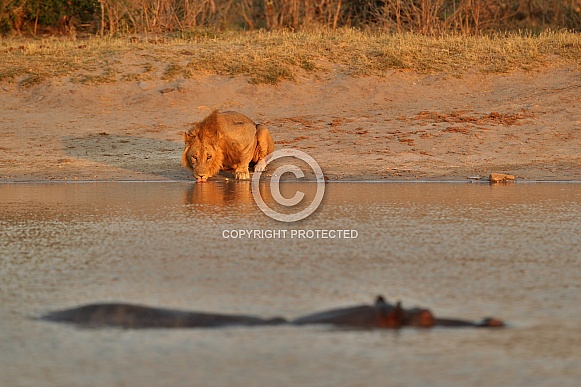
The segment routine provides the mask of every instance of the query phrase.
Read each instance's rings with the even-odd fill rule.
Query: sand
[[[548,68],[540,71],[497,74],[471,73],[460,78],[395,71],[385,77],[353,77],[340,73],[329,73],[274,85],[253,85],[243,77],[201,76],[195,79],[162,80],[160,76],[148,82],[120,82],[97,85],[83,85],[64,79],[53,79],[31,88],[21,89],[15,84],[0,84],[0,181],[141,180],[192,180],[191,173],[179,165],[183,144],[181,135],[194,122],[202,119],[214,109],[240,111],[270,129],[278,148],[302,149],[317,160],[329,180],[460,180],[476,176],[486,177],[492,172],[511,173],[518,180],[581,180],[581,70],[577,68]]]

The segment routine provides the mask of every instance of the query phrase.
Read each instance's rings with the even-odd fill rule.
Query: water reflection
[[[220,182],[210,182],[189,184],[184,197],[184,203],[192,205],[209,205],[219,207],[232,204],[243,207],[251,205],[254,201],[252,195],[251,185],[250,181],[244,181],[227,180]]]

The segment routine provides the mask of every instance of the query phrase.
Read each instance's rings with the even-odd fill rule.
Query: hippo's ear
[[[386,304],[386,301],[383,295],[377,295],[375,300],[375,304],[378,305],[382,305]]]

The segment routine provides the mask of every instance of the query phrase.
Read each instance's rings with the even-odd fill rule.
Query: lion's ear
[[[191,140],[193,137],[190,133],[186,132],[184,132],[183,135],[183,139],[185,144],[188,144]]]

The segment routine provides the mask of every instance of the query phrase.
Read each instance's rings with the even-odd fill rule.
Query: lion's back
[[[226,111],[228,112],[219,113],[218,117],[219,129],[220,133],[228,140],[233,141],[242,145],[250,144],[255,142],[256,132],[256,124],[248,117],[240,113],[232,111]]]

